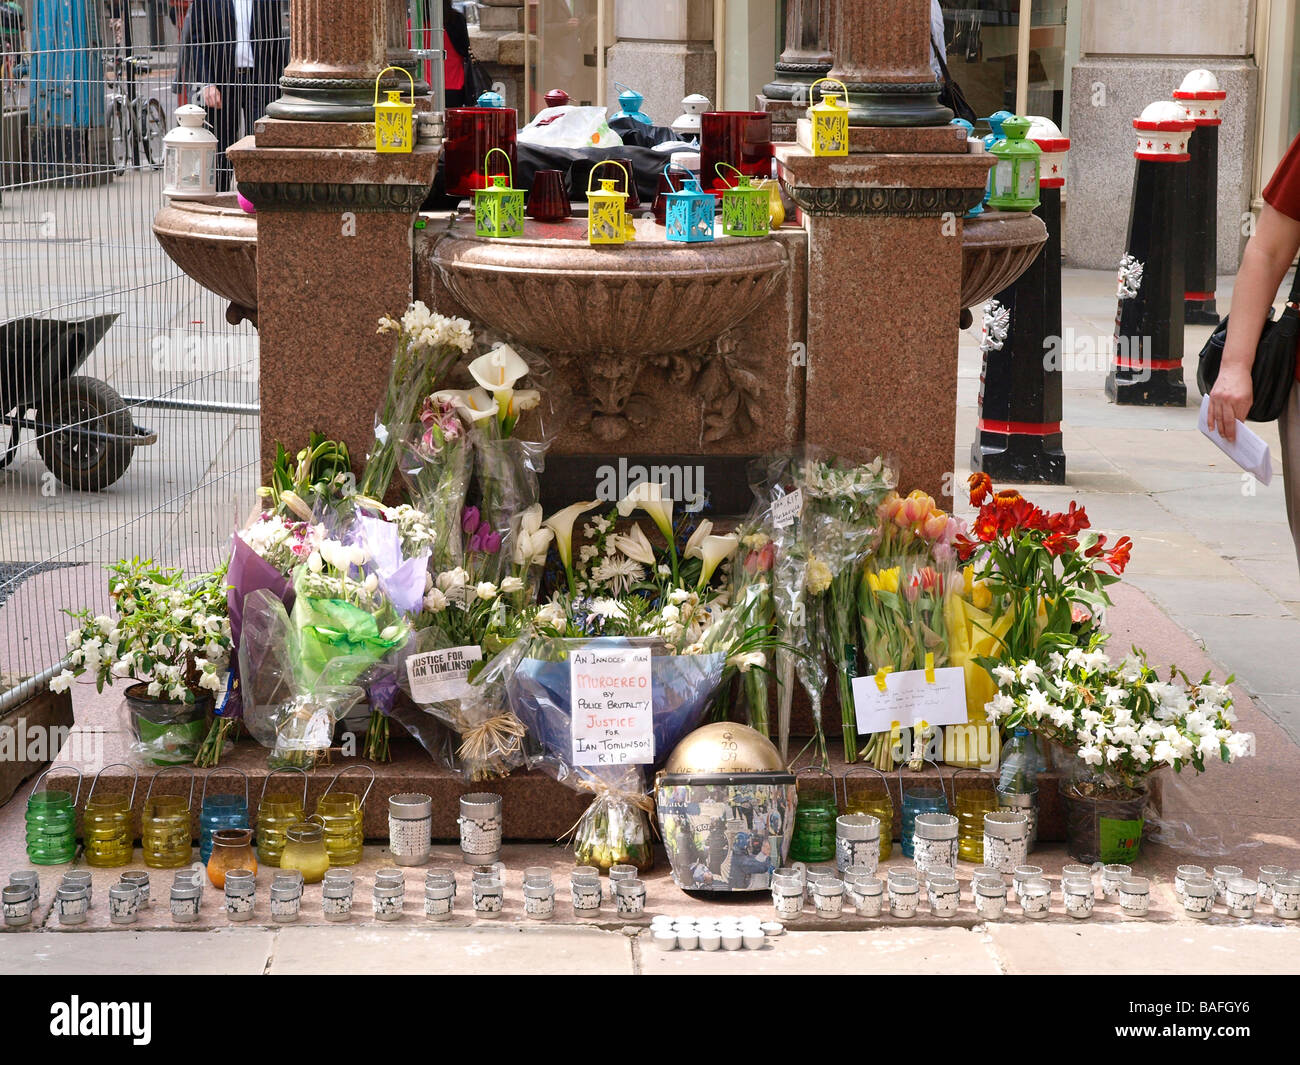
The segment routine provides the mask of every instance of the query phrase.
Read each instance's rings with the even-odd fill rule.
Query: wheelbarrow
[[[115,313],[74,321],[30,318],[11,321],[0,326],[0,418],[10,431],[6,445],[0,428],[0,470],[13,460],[23,429],[35,431],[37,448],[44,465],[64,484],[76,490],[99,491],[115,483],[129,467],[135,447],[156,444],[157,433],[135,424],[123,399],[107,382],[77,373],[119,315]]]

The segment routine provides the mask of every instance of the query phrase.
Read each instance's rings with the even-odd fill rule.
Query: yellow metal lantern
[[[375,148],[378,153],[412,153],[415,141],[413,114],[414,110],[414,82],[410,72],[401,67],[387,67],[376,77],[374,102],[375,118]],[[387,92],[387,100],[381,103],[379,99],[380,82],[387,71],[398,71],[410,80],[411,102],[403,101],[401,90],[391,90]]]
[[[849,148],[849,124],[848,91],[843,82],[836,79],[822,78],[813,83],[812,90],[823,81],[840,86],[846,104],[842,105],[838,102],[840,93],[823,92],[822,100],[809,108],[808,115],[811,123],[812,149],[814,156],[847,156]]]
[[[506,161],[507,174],[494,174],[489,177],[490,184],[485,188],[476,190],[474,195],[475,225],[475,235],[492,238],[521,236],[524,228],[525,199],[523,190],[513,188],[513,175],[509,155],[502,149],[494,147],[488,151],[484,161],[484,175],[488,177],[489,161],[493,153],[500,153]]]
[[[592,168],[586,193],[588,202],[588,239],[590,245],[620,245],[635,238],[633,220],[626,215],[627,192],[618,191],[616,178],[601,178],[601,190],[593,190],[592,185],[596,171],[603,166],[615,166],[624,172],[624,188],[630,185],[630,177],[625,167],[616,160],[602,160]]]

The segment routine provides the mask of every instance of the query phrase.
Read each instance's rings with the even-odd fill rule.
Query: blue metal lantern
[[[704,191],[695,177],[683,178],[681,190],[673,189],[670,163],[663,171],[671,191],[664,194],[666,236],[669,241],[693,243],[713,241],[714,237],[714,217],[717,200],[712,193]]]
[[[640,109],[644,101],[644,96],[620,83],[615,82],[616,87],[623,89],[618,98],[621,110],[613,115],[611,119],[628,118],[641,122],[647,125],[653,125],[651,118]]]

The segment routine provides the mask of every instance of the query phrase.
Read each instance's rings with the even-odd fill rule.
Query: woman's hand
[[[1223,365],[1211,393],[1208,414],[1208,428],[1216,429],[1228,443],[1235,441],[1236,422],[1245,420],[1253,401],[1253,384],[1249,370],[1239,366]]]

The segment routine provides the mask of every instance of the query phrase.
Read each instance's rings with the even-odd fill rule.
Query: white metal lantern
[[[177,108],[174,113],[177,125],[164,136],[164,195],[176,199],[201,199],[213,197],[216,193],[216,161],[218,142],[214,133],[205,128],[206,111],[203,107],[191,103]]]

